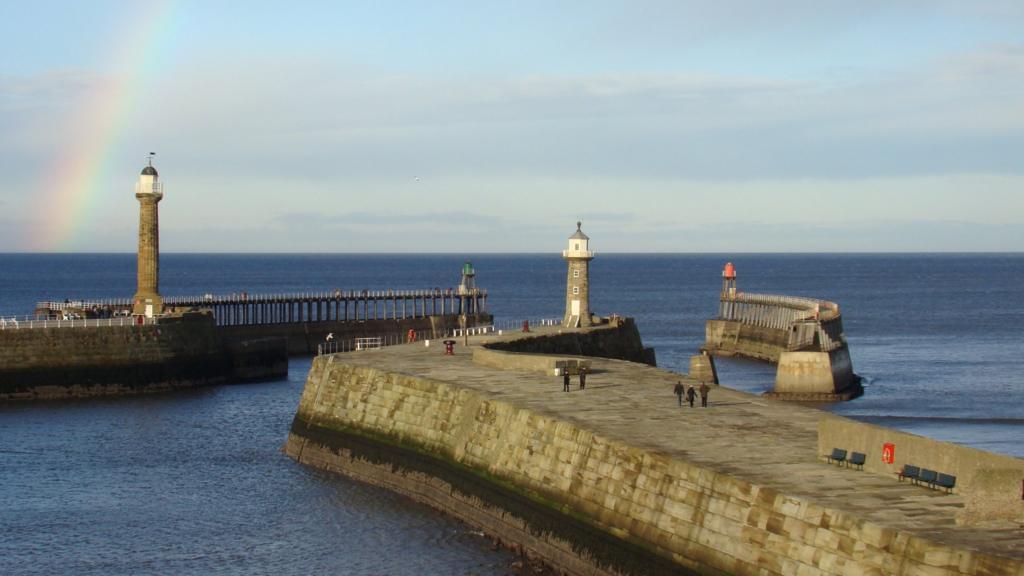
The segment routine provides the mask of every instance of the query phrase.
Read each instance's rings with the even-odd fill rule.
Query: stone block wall
[[[579,331],[575,330],[557,334],[549,334],[503,342],[497,342],[485,345],[492,350],[533,354],[554,354],[598,357],[631,361],[656,366],[655,350],[643,346],[640,334],[633,318],[615,317],[611,322],[611,327],[606,326],[596,329]]]
[[[295,322],[287,323],[223,326],[217,328],[218,332],[227,340],[232,341],[268,338],[286,338],[288,353],[294,355],[309,355],[317,353],[317,346],[325,341],[327,334],[333,334],[336,341],[347,340],[364,337],[374,337],[392,335],[404,337],[410,329],[415,330],[420,338],[434,338],[460,327],[458,315],[447,315],[422,318],[392,319],[383,319],[356,321]],[[469,326],[487,325],[493,321],[490,315],[469,316]]]
[[[841,392],[854,384],[854,378],[848,348],[844,347],[828,352],[781,352],[779,359],[774,388],[775,394],[831,394]]]
[[[81,396],[130,392],[157,383],[173,387],[225,381],[230,374],[230,365],[211,323],[180,322],[163,325],[33,329],[0,331],[0,398],[16,398]]]
[[[746,324],[736,321],[718,320],[708,320],[705,329],[706,334],[704,348],[712,354],[726,356],[738,355],[769,362],[777,362],[782,351],[786,350],[788,343],[788,335],[787,331]]]
[[[714,385],[718,385],[719,383],[714,357],[707,353],[704,353],[691,356],[689,364],[689,369],[688,376],[692,379]]]
[[[282,339],[224,342],[208,316],[198,315],[192,317],[174,318],[156,325],[0,330],[0,400],[18,400],[128,394],[281,376],[287,374],[287,357]]]
[[[826,508],[667,454],[631,446],[558,418],[488,398],[484,394],[449,383],[345,363],[334,356],[315,359],[285,450],[292,458],[387,487],[434,506],[542,556],[569,574],[585,574],[882,575],[1022,575],[1024,563],[950,547],[864,521],[849,513]]]
[[[546,373],[553,373],[556,369],[567,370],[571,373],[577,374],[580,366],[590,366],[590,360],[578,357],[566,357],[528,354],[493,350],[483,347],[473,348],[473,361],[478,364],[501,369],[518,370]]]
[[[260,380],[286,377],[288,372],[289,358],[287,350],[287,343],[284,338],[264,338],[259,339],[236,341],[228,341],[224,344],[230,363],[231,381],[238,382]]]

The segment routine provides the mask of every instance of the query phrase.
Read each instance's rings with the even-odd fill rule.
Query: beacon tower
[[[135,186],[135,196],[140,205],[137,268],[137,291],[133,298],[133,315],[137,317],[143,316],[149,318],[163,314],[163,300],[158,292],[159,280],[159,241],[158,204],[163,197],[162,183],[158,182],[158,172],[153,166],[151,152],[148,165],[143,169]]]
[[[474,314],[479,312],[475,306],[475,297],[476,292],[475,279],[475,270],[470,260],[463,264],[461,281],[458,287],[458,294],[460,298],[460,314]]]
[[[569,239],[567,248],[562,254],[567,263],[568,270],[566,292],[566,305],[563,326],[568,327],[586,327],[592,325],[589,303],[589,262],[594,258],[594,254],[589,248],[589,237],[584,234],[581,229],[581,222],[577,222],[577,230]]]
[[[736,269],[732,262],[727,262],[723,269],[722,276],[723,281],[720,299],[720,307],[719,318],[734,318],[735,308],[736,305],[734,301],[737,295],[736,280]]]
[[[722,295],[723,298],[728,297],[735,298],[736,294],[736,270],[734,264],[731,262],[727,262],[723,269],[722,276],[723,280]]]

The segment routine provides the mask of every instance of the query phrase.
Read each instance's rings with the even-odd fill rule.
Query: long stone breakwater
[[[557,343],[618,358],[645,358],[634,323],[622,320],[613,325],[574,331],[550,327],[532,335],[476,336],[449,356],[433,345],[411,344],[375,351],[319,356],[313,364],[284,450],[296,460],[394,490],[460,518],[527,556],[539,557],[566,574],[907,575],[1024,576],[1024,507],[1018,497],[1024,462],[876,428],[860,433],[859,424],[815,409],[714,387],[708,408],[679,406],[671,391],[677,382],[695,383],[687,377],[629,361],[558,354]],[[909,462],[959,472],[963,483],[952,494],[898,481],[894,467]],[[821,451],[859,437],[872,465],[862,470],[827,464]],[[574,363],[589,366],[586,387],[565,392],[557,372]],[[882,467],[877,442],[896,443],[895,458]],[[999,497],[999,514],[980,504]],[[522,339],[546,338],[541,345]]]

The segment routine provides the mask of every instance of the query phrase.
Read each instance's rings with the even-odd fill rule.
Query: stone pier
[[[473,336],[470,347],[456,346],[454,356],[444,356],[438,347],[410,344],[377,351],[321,356],[314,361],[285,449],[297,461],[385,487],[445,511],[532,556],[539,556],[568,574],[903,575],[1024,576],[1024,509],[1000,518],[972,505],[993,484],[980,481],[949,494],[899,481],[890,471],[848,469],[824,462],[818,432],[838,429],[826,412],[721,388],[712,389],[709,408],[678,407],[672,389],[681,376],[640,363],[554,353],[544,356],[484,347],[497,341],[525,335]],[[586,389],[565,392],[552,367],[585,360],[590,366]],[[998,478],[1020,482],[1024,475],[1024,461],[1000,456]],[[582,337],[603,330],[636,330],[628,323],[574,332]],[[902,440],[903,457],[914,462],[914,445]],[[526,350],[528,345],[505,346],[507,350]]]

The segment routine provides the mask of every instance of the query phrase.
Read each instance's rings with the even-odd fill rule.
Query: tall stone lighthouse
[[[592,325],[589,304],[589,263],[594,257],[594,253],[589,250],[589,237],[581,231],[581,222],[577,222],[577,231],[569,238],[567,250],[563,250],[563,258],[567,260],[568,268],[566,295],[566,306],[563,327],[586,327]]]
[[[135,195],[140,204],[138,257],[137,264],[137,291],[133,298],[133,315],[150,318],[163,314],[163,302],[158,292],[159,280],[159,241],[158,204],[163,197],[162,183],[158,182],[158,172],[153,166],[151,152],[148,165],[143,169],[135,186]]]

